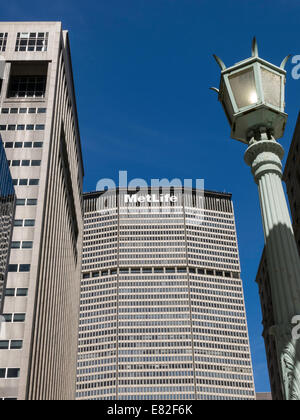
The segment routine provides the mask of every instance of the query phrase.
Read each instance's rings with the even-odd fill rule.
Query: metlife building
[[[136,193],[128,194],[127,190],[118,189],[107,192],[87,193],[84,197],[84,233],[77,382],[77,399],[138,400],[255,400],[255,394],[242,282],[233,205],[230,194],[207,191],[198,195],[197,190],[174,188],[169,195],[142,189]]]

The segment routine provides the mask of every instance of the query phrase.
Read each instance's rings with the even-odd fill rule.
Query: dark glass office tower
[[[7,268],[9,257],[10,246],[13,223],[15,208],[15,195],[13,183],[1,138],[0,136],[0,314],[2,313],[5,290],[7,272]]]

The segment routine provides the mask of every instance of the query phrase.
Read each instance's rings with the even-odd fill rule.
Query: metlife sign
[[[179,200],[177,196],[168,194],[161,194],[159,195],[155,194],[151,194],[138,196],[137,194],[133,195],[126,194],[124,198],[125,203],[173,203],[177,203]]]

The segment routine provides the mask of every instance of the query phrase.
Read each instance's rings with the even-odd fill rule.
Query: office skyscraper
[[[11,239],[15,209],[15,193],[13,183],[1,138],[0,136],[0,316],[1,316],[3,308],[5,289],[6,285],[7,271],[10,252]],[[1,346],[1,339],[0,341],[0,348]]]
[[[165,399],[184,400],[246,399],[255,400],[255,394],[237,242],[234,212],[230,194],[207,192],[202,196],[195,190],[184,190],[175,188],[171,195],[177,200],[150,204],[145,198],[150,192],[144,189],[128,201],[127,191],[122,190],[84,194],[84,236],[77,383],[77,399],[127,399],[132,400]]]
[[[265,343],[268,367],[273,400],[283,400],[283,395],[280,377],[280,371],[277,356],[276,345],[274,337],[269,334],[269,330],[274,324],[274,317],[271,287],[265,251],[264,249],[259,267],[256,280],[258,284],[259,288],[263,318],[263,335]],[[291,212],[294,232],[299,251],[300,253],[300,152],[300,114],[299,114],[292,141],[285,168],[283,179],[286,183],[287,191]]]
[[[7,23],[0,23],[0,55],[4,57],[6,65],[1,85],[0,108],[0,129],[15,186],[17,198],[15,219],[4,309],[6,321],[6,345],[0,349],[0,399],[41,400],[74,399],[75,393],[80,283],[82,240],[82,188],[83,168],[74,89],[68,32],[62,30],[62,24],[57,22]]]

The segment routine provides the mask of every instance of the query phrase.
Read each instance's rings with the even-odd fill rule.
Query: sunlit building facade
[[[81,267],[83,215],[82,192],[83,166],[68,32],[63,30],[61,22],[0,22],[0,53],[5,65],[0,86],[0,130],[16,193],[16,209],[3,312],[5,320],[5,336],[1,338],[0,357],[0,400],[64,400],[75,399],[79,307]]]
[[[163,202],[148,202],[145,198],[150,191],[143,189],[136,195],[137,200],[129,199],[125,190],[84,194],[84,235],[77,380],[77,399],[156,400],[255,400],[255,394],[240,266],[234,213],[231,195],[207,191],[202,194],[195,190],[184,190],[175,188],[170,196],[176,200]]]

